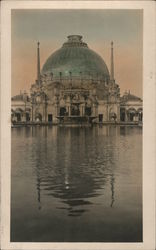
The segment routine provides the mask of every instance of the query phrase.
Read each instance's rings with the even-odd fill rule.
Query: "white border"
[[[156,135],[155,131],[156,123],[156,118],[155,114],[156,108],[155,96],[156,98],[155,77],[155,69],[156,65],[155,60],[156,53],[156,48],[155,44],[156,40],[155,11],[155,1],[149,1],[88,1],[22,1],[5,1],[1,3],[1,36],[2,40],[1,47],[1,167],[1,176],[2,174],[1,184],[1,248],[6,250],[13,249],[25,250],[32,249],[86,249],[116,249],[133,250],[138,249],[151,250],[155,250],[155,167],[156,163],[155,156],[155,149]],[[38,9],[99,9],[143,9],[144,13],[144,27],[143,50],[143,100],[144,108],[143,143],[143,233],[144,243],[9,243],[10,231],[10,179],[11,161],[10,157],[11,153],[10,113],[11,101],[11,9],[33,9],[31,8]]]

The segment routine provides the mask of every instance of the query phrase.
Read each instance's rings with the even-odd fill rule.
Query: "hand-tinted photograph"
[[[143,53],[143,10],[134,10],[62,9],[13,9],[11,13],[11,169],[11,221],[10,238],[11,242],[143,242],[142,213],[142,137],[143,115],[142,75]]]

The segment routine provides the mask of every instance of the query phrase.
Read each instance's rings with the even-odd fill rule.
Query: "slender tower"
[[[40,86],[40,46],[39,48],[40,44],[38,41],[37,46],[37,82]]]
[[[110,80],[113,81],[114,81],[114,61],[113,48],[113,40],[111,43],[111,63],[110,76]]]

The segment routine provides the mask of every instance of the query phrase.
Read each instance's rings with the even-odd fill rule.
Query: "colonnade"
[[[65,116],[63,115],[70,116],[75,116],[73,115],[83,116],[88,115],[88,116],[92,115],[96,115],[96,108],[93,104],[93,106],[85,106],[85,104],[70,104],[72,105],[60,106],[59,107],[59,114],[56,115]],[[87,109],[88,107],[88,111]],[[64,109],[64,113],[63,111]]]
[[[12,110],[11,113],[11,121],[14,122],[27,122],[31,120],[31,112],[29,111],[25,111],[21,109],[16,110],[18,109],[14,110]]]
[[[143,112],[142,108],[138,108],[138,109],[132,107],[130,108],[120,108],[120,120],[124,122],[142,122],[143,116]]]
[[[98,109],[97,104],[92,103],[92,105],[87,105],[84,103],[69,103],[63,106],[64,105],[59,105],[59,103],[58,103],[53,106],[47,107],[49,106],[42,105],[37,109],[38,108],[32,106],[26,110],[21,108],[16,108],[11,110],[11,121],[14,122],[32,122],[30,121],[37,122],[53,122],[55,117],[55,121],[57,121],[57,117],[62,116],[67,116],[69,117],[74,116],[78,116],[82,117],[87,116],[98,117]],[[112,120],[124,122],[142,122],[143,118],[143,112],[142,108],[137,108],[139,109],[132,108],[120,107],[120,120],[118,120],[118,116],[115,116],[115,112],[114,115],[110,117],[110,113],[108,118],[110,121]]]

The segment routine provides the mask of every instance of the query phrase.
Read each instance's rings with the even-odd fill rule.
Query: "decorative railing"
[[[109,81],[109,79],[105,77],[96,77],[96,76],[94,77],[90,76],[92,77],[84,76],[83,77],[77,76],[71,76],[73,77],[66,76],[58,77],[60,76],[56,76],[50,77],[49,75],[45,75],[47,76],[41,77],[41,81],[43,84],[46,83],[54,83],[56,82],[64,84],[72,84],[70,85],[74,84],[74,87],[76,84],[81,85],[88,83],[97,84],[101,83],[107,85],[108,85]]]

